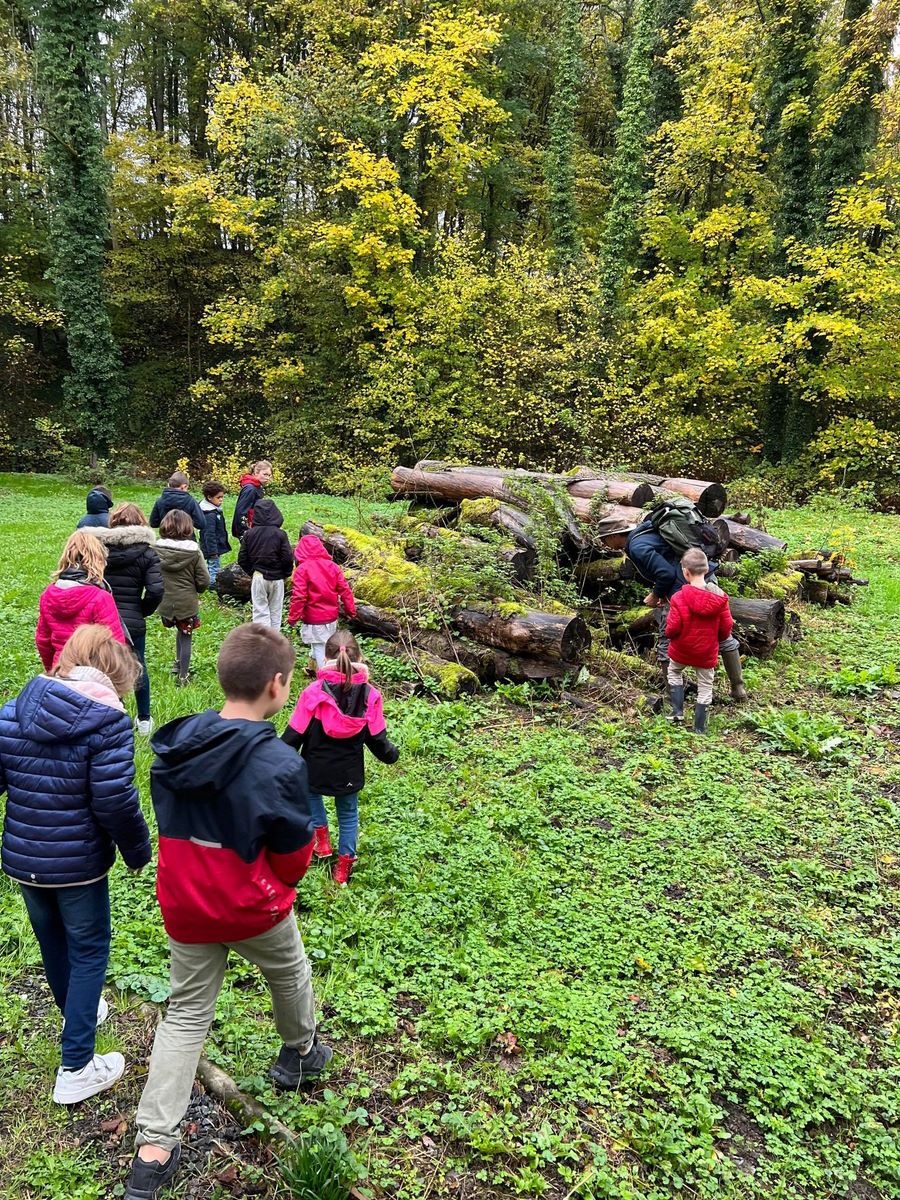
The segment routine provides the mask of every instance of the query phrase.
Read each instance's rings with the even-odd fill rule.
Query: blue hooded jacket
[[[134,782],[133,733],[130,717],[123,711],[103,703],[61,681],[39,675],[0,710],[0,792],[8,793],[2,840],[2,870],[24,884],[58,887],[89,883],[103,877],[114,863],[116,845],[130,869],[138,869],[151,861],[149,831],[141,811]]]
[[[88,495],[86,501],[86,513],[78,522],[76,528],[95,527],[109,527],[109,511],[113,506],[113,501],[107,493],[98,489],[93,489]]]

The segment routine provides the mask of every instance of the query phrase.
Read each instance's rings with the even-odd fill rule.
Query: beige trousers
[[[713,697],[713,684],[715,668],[696,668],[697,682],[697,702],[702,705],[711,705]],[[669,658],[668,663],[668,681],[670,686],[684,686],[684,671],[689,668]]]
[[[171,964],[171,994],[165,1018],[156,1031],[147,1080],[137,1111],[137,1145],[152,1144],[171,1151],[179,1142],[178,1128],[188,1107],[197,1067],[224,978],[229,949],[259,967],[269,986],[276,1028],[284,1044],[306,1053],[312,1044],[316,1026],[311,971],[293,912],[272,929],[254,938],[229,944],[186,944],[170,940]]]

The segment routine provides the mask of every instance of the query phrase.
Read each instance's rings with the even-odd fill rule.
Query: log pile
[[[428,689],[452,696],[492,681],[593,681],[600,703],[618,688],[626,705],[643,694],[635,679],[610,678],[609,662],[631,662],[639,679],[645,663],[634,655],[651,647],[658,634],[657,613],[641,603],[648,586],[623,552],[627,534],[645,519],[647,506],[673,496],[686,496],[701,509],[719,546],[720,576],[729,596],[737,637],[745,654],[769,655],[783,637],[797,637],[798,616],[786,610],[785,601],[804,597],[832,603],[845,584],[861,584],[838,557],[818,553],[788,558],[786,542],[752,525],[743,513],[725,514],[727,493],[720,483],[667,476],[578,469],[566,475],[422,460],[413,467],[397,467],[391,475],[392,498],[410,502],[396,517],[376,519],[372,532],[307,523],[300,532],[316,534],[349,577],[358,601],[353,628],[379,641],[384,652],[405,656]],[[220,596],[245,600],[250,581],[233,567],[220,572],[216,587]],[[548,555],[557,591],[568,603],[548,600],[544,591]],[[737,594],[746,578],[754,579],[753,595]]]

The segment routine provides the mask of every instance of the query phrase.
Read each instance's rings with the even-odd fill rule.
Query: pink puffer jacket
[[[77,627],[86,624],[106,624],[118,641],[125,643],[126,639],[112,594],[103,588],[86,582],[60,579],[42,592],[39,604],[39,617],[34,639],[45,671],[52,670],[66,642]]]

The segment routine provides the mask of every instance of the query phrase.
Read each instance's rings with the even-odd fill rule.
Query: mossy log
[[[786,542],[754,527],[723,518],[719,518],[712,523],[724,545],[743,551],[758,553],[767,550],[785,551],[788,547]]]
[[[573,568],[576,579],[584,587],[596,587],[607,586],[620,583],[623,578],[622,572],[628,560],[623,553],[602,558],[576,562]]]
[[[496,546],[497,558],[509,566],[513,576],[518,582],[523,583],[533,579],[536,560],[536,551],[532,548],[515,544]],[[458,531],[424,522],[413,522],[411,532],[427,539],[450,541],[461,547],[480,552],[484,550],[485,544],[476,538],[458,533]],[[422,558],[422,547],[414,544],[407,544],[405,551],[406,557],[415,562]]]
[[[607,501],[630,507],[641,508],[652,500],[655,494],[654,489],[650,484],[638,481],[624,480],[612,475],[599,474],[591,478],[578,478],[566,484],[569,494],[574,498],[592,501],[599,496],[604,497]]]
[[[536,542],[531,529],[531,519],[528,514],[510,505],[489,497],[476,500],[464,500],[460,507],[460,522],[478,527],[494,527],[512,539],[518,545],[531,550],[536,549]]]
[[[408,647],[417,647],[443,660],[458,663],[477,675],[481,682],[486,684],[501,680],[516,682],[540,681],[578,674],[580,664],[542,660],[511,654],[499,648],[477,643],[446,630],[425,630],[413,625],[395,613],[366,604],[358,604],[356,615],[349,623],[354,628],[364,633],[373,634]]]
[[[334,561],[341,565],[347,563],[353,556],[353,549],[348,539],[340,530],[331,527],[327,529],[309,519],[300,529],[300,536],[312,535],[318,537],[323,543]]]
[[[771,652],[784,635],[786,622],[785,603],[779,599],[765,599],[738,597],[729,597],[729,604],[735,627],[735,635],[744,647],[753,653],[762,656]]]
[[[408,660],[413,664],[427,690],[445,699],[454,699],[463,694],[471,694],[479,690],[481,682],[477,674],[457,661],[450,661],[415,646],[408,647],[399,643],[382,639],[379,644],[379,650],[394,657]]]
[[[236,562],[227,565],[220,570],[212,589],[219,599],[233,603],[249,603],[251,599],[251,578]],[[285,595],[290,596],[292,580],[288,577],[285,581]]]
[[[456,609],[453,615],[453,624],[461,632],[473,640],[517,654],[550,661],[577,662],[591,647],[590,631],[582,618],[573,613],[553,613],[523,609],[510,611],[512,606],[471,605]]]
[[[675,477],[668,477],[636,472],[618,473],[619,478],[652,484],[657,494],[674,493],[689,498],[695,503],[702,514],[710,519],[718,517],[724,512],[727,501],[727,492],[723,485],[715,482]]]

